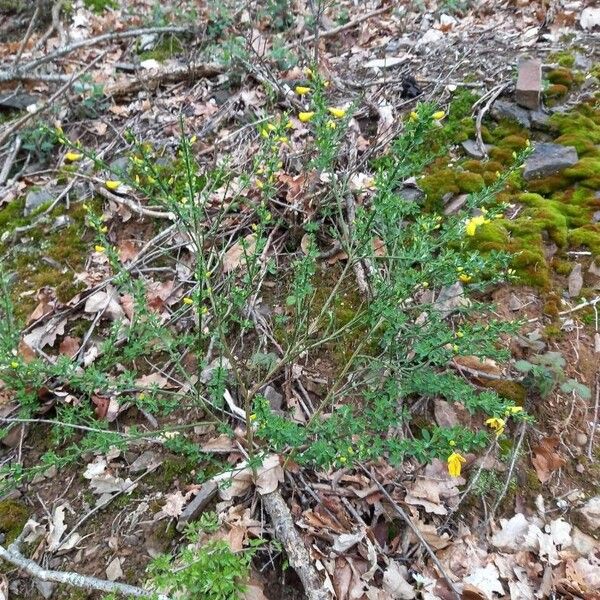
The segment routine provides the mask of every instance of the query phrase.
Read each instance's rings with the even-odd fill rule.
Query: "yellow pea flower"
[[[99,229],[100,232],[102,233],[106,233],[108,231],[108,227],[106,226],[101,226]]]
[[[472,276],[465,273],[461,273],[459,276],[459,280],[464,283],[467,283],[471,281],[472,280]]]
[[[188,305],[192,305],[194,301],[193,300],[191,297],[184,297],[182,301],[184,305],[185,304]]]
[[[108,190],[113,191],[117,190],[120,186],[121,182],[117,180],[108,180],[106,181],[105,182],[105,186]]]
[[[330,129],[336,129],[337,125],[334,120],[328,120],[327,124],[326,122],[326,127]]]
[[[301,112],[298,114],[298,118],[300,121],[305,123],[310,121],[314,116],[315,113],[312,111],[310,112]]]
[[[300,86],[300,85],[295,87],[295,91],[299,96],[303,96],[310,93],[312,91],[310,87],[304,86]]]
[[[413,111],[410,114],[409,120],[414,122],[418,120],[418,116],[417,112]]]
[[[461,473],[462,465],[467,461],[460,453],[454,452],[447,458],[448,470],[450,476],[455,477],[459,477]]]
[[[279,138],[278,136],[278,141],[283,144],[285,144],[289,142],[289,139],[285,136],[280,136]]]
[[[266,127],[267,127],[268,130],[272,132],[276,130],[277,129],[275,125],[272,123],[268,123]]]
[[[432,117],[434,120],[438,120],[438,121],[442,119],[446,116],[444,111],[438,111],[434,113],[433,113]]]
[[[264,188],[264,184],[261,180],[257,180],[256,182],[256,186],[258,189],[262,189]]]
[[[307,77],[312,78],[313,76],[314,75],[312,70],[308,67],[304,67],[303,70],[304,75]]]
[[[99,253],[103,253],[107,250],[106,249],[104,246],[100,245],[95,245],[94,250],[95,248],[95,252]]]
[[[75,162],[80,160],[83,158],[83,154],[74,152],[69,152],[65,155],[65,159],[69,162]]]
[[[517,414],[523,411],[523,407],[519,406],[513,406],[508,408],[505,412],[506,415],[512,415]]]
[[[17,369],[19,367],[19,363],[17,361],[13,361],[11,362],[11,366],[13,369]]]
[[[457,331],[455,334],[455,335],[457,338],[461,338],[464,337],[464,333],[461,331]]]
[[[485,423],[487,425],[496,432],[497,437],[503,433],[505,429],[505,420],[497,417],[491,417],[486,420]]]
[[[342,118],[344,117],[346,113],[346,109],[341,108],[337,107],[329,107],[328,110],[330,114],[336,118]]]
[[[449,443],[450,446],[452,447],[456,446],[456,441],[452,440],[450,440]]]
[[[477,228],[479,226],[489,222],[483,215],[478,215],[467,220],[465,224],[465,233],[469,236],[474,236]]]

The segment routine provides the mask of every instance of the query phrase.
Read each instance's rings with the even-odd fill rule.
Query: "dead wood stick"
[[[33,112],[28,113],[10,125],[4,132],[0,134],[0,147],[4,144],[9,137],[31,119],[51,107],[58,98],[67,91],[72,84],[83,75],[105,56],[106,52],[104,52],[99,55],[81,70],[73,74],[69,81],[62,86],[45,102]],[[0,78],[1,81],[1,73]]]
[[[144,77],[109,86],[104,89],[104,94],[108,97],[115,97],[122,96],[140,91],[144,89],[153,89],[162,84],[169,83],[176,83],[184,79],[213,77],[224,72],[223,68],[215,64],[198,64],[186,65],[155,73],[144,72]]]
[[[101,185],[96,185],[94,188],[95,192],[106,199],[110,201],[124,205],[140,215],[156,218],[162,218],[171,220],[175,220],[175,216],[174,213],[168,212],[157,211],[145,208],[140,205],[133,200],[129,198],[112,193]]]
[[[307,600],[331,600],[331,595],[324,586],[313,565],[308,551],[302,539],[296,530],[290,511],[278,490],[261,496],[264,507],[269,516],[274,529],[275,536],[282,544],[287,554],[291,566],[295,570],[303,585]]]
[[[488,112],[495,101],[509,84],[507,83],[503,83],[491,91],[488,99],[484,106],[479,109],[476,119],[476,137],[478,148],[485,159],[488,156],[482,136],[482,121],[484,116]]]
[[[593,452],[594,440],[598,423],[599,410],[600,400],[600,375],[597,375],[596,380],[595,404],[593,421],[589,439],[588,450],[587,454],[590,461],[593,460]]]
[[[446,581],[456,600],[460,600],[462,596],[456,587],[432,549],[410,517],[398,504],[387,491],[383,485],[379,481],[376,477],[373,471],[367,469],[366,467],[359,463],[362,470],[369,476],[386,498],[396,512],[405,522],[415,535],[430,556],[441,575]]]
[[[80,48],[88,46],[93,46],[103,42],[132,37],[136,37],[147,34],[174,33],[188,33],[192,30],[187,27],[182,27],[168,26],[166,27],[159,27],[145,28],[119,32],[113,32],[78,41],[65,46],[37,59],[32,60],[15,69],[11,69],[4,71],[0,71],[0,82],[12,81],[19,78],[22,73],[29,71],[44,63],[48,62],[66,55]]]
[[[0,186],[3,186],[6,182],[13,164],[20,149],[22,141],[18,135],[14,141],[11,149],[3,165],[2,169],[0,173]]]
[[[374,10],[352,20],[347,23],[329,30],[319,31],[316,35],[314,34],[307,36],[300,40],[289,43],[285,46],[285,49],[293,48],[313,41],[318,38],[332,37],[339,33],[355,27],[365,21],[369,19],[389,11],[394,6],[391,4],[385,7]]]
[[[22,555],[20,549],[21,536],[7,548],[0,544],[0,557],[6,561],[24,571],[31,576],[42,581],[61,583],[82,589],[101,591],[107,593],[117,593],[129,596],[146,598],[157,597],[161,600],[169,600],[168,596],[149,591],[132,585],[104,580],[91,576],[82,575],[75,572],[47,570],[34,561]]]

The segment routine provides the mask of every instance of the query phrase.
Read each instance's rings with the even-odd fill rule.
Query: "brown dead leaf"
[[[80,347],[80,338],[77,337],[65,336],[59,346],[59,353],[66,356],[73,357],[76,355]]]
[[[138,254],[138,243],[134,240],[126,240],[119,241],[118,246],[118,252],[120,261],[124,264],[136,258]]]
[[[239,240],[232,246],[226,252],[223,259],[223,269],[224,273],[229,273],[239,268],[245,261],[245,256],[253,254],[256,246],[256,236],[253,234],[248,234],[243,240]]]
[[[499,377],[502,373],[501,370],[495,361],[491,359],[481,359],[475,356],[468,355],[466,356],[456,356],[452,359],[452,363],[460,370],[462,368],[477,372],[480,372]]]
[[[105,419],[110,403],[110,398],[101,396],[94,394],[91,398],[92,402],[95,406],[94,412],[99,419]]]
[[[541,440],[538,446],[532,448],[534,455],[532,462],[538,477],[541,483],[547,482],[551,477],[553,472],[561,468],[566,463],[565,459],[560,456],[558,449],[560,442],[557,437],[546,437]]]

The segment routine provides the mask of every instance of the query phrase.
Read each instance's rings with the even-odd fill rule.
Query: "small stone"
[[[155,467],[162,462],[158,455],[149,450],[144,452],[138,457],[134,461],[129,467],[129,472],[133,474],[148,470]]]
[[[575,523],[584,533],[596,537],[600,532],[600,496],[596,496],[589,499],[584,506],[577,510],[574,515],[577,522]]]
[[[526,161],[523,173],[524,179],[528,180],[553,174],[558,172],[565,168],[575,165],[578,161],[577,150],[573,147],[550,143],[536,143],[533,152]]]
[[[540,105],[542,86],[542,76],[541,61],[535,59],[523,60],[519,65],[515,96],[515,100],[519,105],[532,110],[537,110]]]
[[[59,215],[54,221],[51,228],[54,231],[67,227],[73,223],[73,221],[71,217],[67,215]]]
[[[402,189],[399,191],[399,195],[406,201],[419,203],[425,199],[425,194],[418,186],[414,185],[403,185]]]
[[[445,206],[443,211],[445,215],[451,215],[457,212],[463,207],[466,202],[468,198],[468,194],[461,194],[455,198]]]
[[[578,432],[575,437],[575,443],[579,446],[585,446],[588,442],[588,437],[585,433]]]
[[[109,564],[106,569],[106,573],[107,579],[111,581],[115,581],[123,578],[123,572],[121,566],[121,562],[119,558],[115,557]]]
[[[514,312],[520,311],[523,307],[523,303],[521,301],[516,295],[513,291],[509,298],[509,309]]]
[[[541,110],[534,110],[536,111],[531,111],[530,116],[531,126],[535,129],[543,131],[550,129],[550,115]]]
[[[600,81],[597,77],[593,76],[589,75],[591,76],[586,77],[581,87],[582,90],[585,91],[592,89],[594,89],[599,86],[600,82]]]
[[[126,156],[120,157],[113,160],[109,163],[109,168],[112,173],[118,174],[127,172],[129,164],[129,158]]]
[[[591,31],[595,28],[600,28],[600,8],[591,6],[582,10],[580,17],[580,24],[582,29]]]
[[[591,67],[593,62],[589,58],[577,52],[574,57],[574,62],[573,67],[579,70],[588,71]]]
[[[466,154],[471,157],[475,159],[484,159],[484,154],[481,150],[478,144],[475,140],[467,140],[463,142],[462,141],[461,145]],[[492,147],[492,146],[484,143],[484,148],[487,154]]]
[[[26,196],[24,211],[24,216],[27,216],[45,203],[54,200],[54,193],[48,189],[44,188],[29,191]]]
[[[280,412],[282,408],[283,404],[283,395],[276,391],[274,387],[268,385],[263,389],[262,393],[265,398],[269,403],[272,410],[276,412]]]
[[[27,93],[22,93],[13,92],[6,94],[0,94],[0,107],[12,109],[23,110],[32,105],[36,104],[38,98]]]
[[[491,111],[491,115],[498,120],[504,118],[517,122],[520,125],[526,128],[530,128],[531,125],[529,113],[526,109],[520,107],[513,103],[501,100],[497,100],[494,104]]]
[[[52,596],[57,586],[57,584],[53,582],[43,581],[38,579],[34,579],[34,583],[37,589],[40,594],[44,599],[49,600]]]
[[[444,37],[443,32],[437,29],[430,28],[415,44],[415,48],[418,50],[424,48],[436,46]]]

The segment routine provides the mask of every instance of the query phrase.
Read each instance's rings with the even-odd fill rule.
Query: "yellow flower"
[[[112,191],[116,190],[120,187],[121,183],[120,181],[116,180],[109,180],[105,181],[105,186],[108,190]]]
[[[465,273],[461,273],[459,276],[459,280],[464,283],[467,283],[471,281],[473,277]]]
[[[526,147],[530,147],[531,144],[529,139],[527,139],[526,142]]]
[[[456,271],[460,273],[461,272],[464,270],[464,267],[460,266],[459,265],[456,269]]]
[[[305,123],[310,121],[313,118],[315,113],[311,111],[312,112],[301,112],[298,114],[298,118],[300,121]]]
[[[469,236],[474,236],[477,228],[479,226],[489,222],[483,215],[478,215],[467,220],[465,224],[465,233]]]
[[[189,141],[191,145],[195,144],[195,143],[197,140],[197,136],[195,135],[193,135],[190,139]]]
[[[313,71],[308,67],[304,67],[303,70],[304,75],[307,77],[312,78],[313,76]]]
[[[440,120],[444,118],[446,116],[444,111],[438,111],[434,113],[433,112],[432,118],[435,120]]]
[[[17,369],[19,367],[19,363],[17,361],[13,361],[11,362],[11,366],[13,369]]]
[[[409,120],[412,121],[416,121],[418,120],[418,116],[417,112],[413,111],[410,114]]]
[[[102,233],[106,233],[108,231],[108,227],[106,226],[101,226],[99,229],[100,232]]]
[[[344,117],[346,113],[346,109],[341,108],[337,107],[329,107],[328,110],[330,114],[336,118],[342,118]]]
[[[504,432],[505,426],[505,422],[503,419],[496,417],[491,417],[486,420],[485,423],[487,425],[496,432],[496,436],[500,436]]]
[[[264,188],[264,184],[261,180],[257,180],[256,182],[256,186],[258,189],[262,189]]]
[[[257,418],[256,414],[251,414],[249,417],[250,421],[255,421]]]
[[[289,142],[289,139],[285,136],[280,136],[279,138],[278,136],[278,141],[283,144],[285,144]]]
[[[339,462],[343,464],[347,462],[347,458],[344,456],[340,456],[338,460],[339,460]]]
[[[302,96],[308,94],[312,91],[310,87],[302,86],[301,87],[300,85],[295,87],[295,92],[300,96]]]
[[[454,440],[450,440],[449,443],[450,446],[452,447],[456,446],[456,442]]]
[[[184,297],[182,301],[184,305],[185,304],[188,305],[192,305],[193,303],[193,299],[190,297]]]
[[[69,152],[65,155],[65,159],[69,162],[75,162],[80,160],[83,158],[83,154],[74,152]]]
[[[269,134],[269,130],[265,127],[264,127],[260,129],[260,133],[261,137],[266,138],[268,138]]]
[[[455,335],[457,338],[461,338],[464,337],[464,333],[461,331],[457,331],[455,334]]]
[[[505,415],[512,415],[517,414],[523,411],[523,407],[519,406],[511,406],[513,407],[509,407],[505,412]]]
[[[94,248],[97,253],[104,253],[106,249],[104,246],[100,245],[96,245]]]
[[[454,452],[447,458],[448,470],[449,474],[453,477],[459,477],[461,473],[462,464],[466,462],[466,460],[463,456],[456,452]]]
[[[459,346],[455,344],[452,347],[454,353],[458,353],[459,351]]]
[[[326,122],[326,127],[330,129],[334,129],[338,126],[337,125],[334,120],[328,120],[327,124]]]
[[[429,287],[429,282],[427,281],[423,281],[421,285],[425,288]]]

